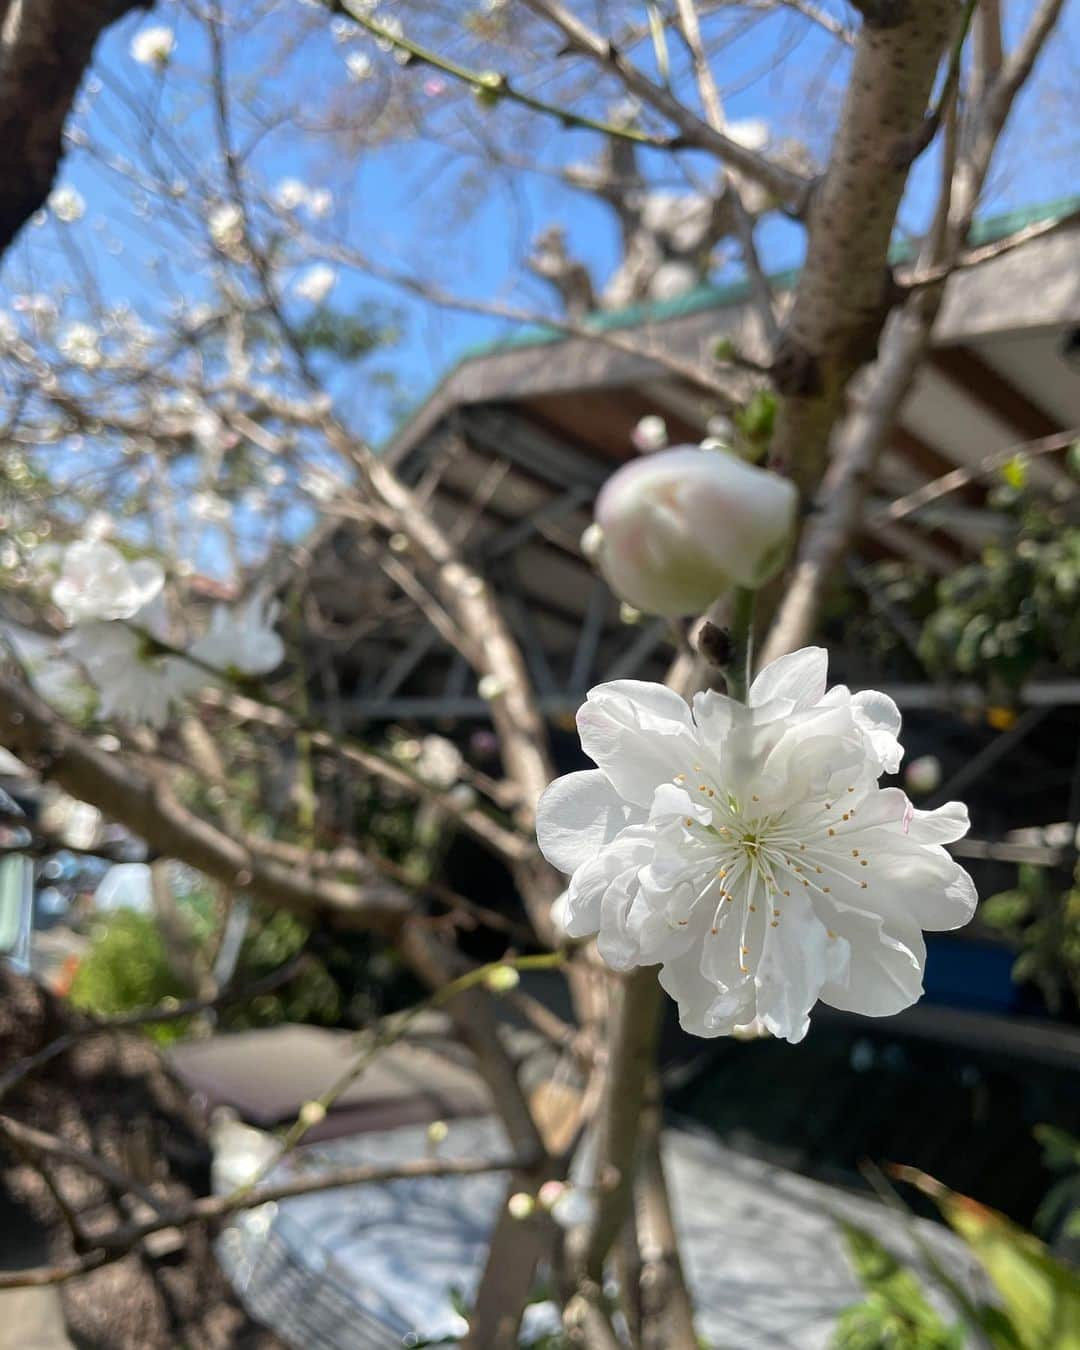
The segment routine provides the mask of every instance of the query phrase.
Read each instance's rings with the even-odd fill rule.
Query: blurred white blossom
[[[215,605],[207,632],[192,644],[191,653],[204,663],[222,671],[233,670],[246,675],[265,675],[280,665],[284,655],[284,645],[274,626],[280,614],[280,604],[264,591],[257,591],[244,603],[237,606]]]
[[[350,79],[359,84],[371,78],[374,72],[374,66],[370,56],[363,52],[356,51],[348,54],[345,59],[345,63]]]
[[[164,24],[141,29],[133,38],[130,45],[130,54],[135,61],[144,65],[162,67],[168,63],[175,49],[176,41],[174,31]]]
[[[92,620],[115,620],[132,618],[161,592],[164,582],[164,574],[159,564],[150,559],[140,559],[129,563],[114,546],[98,538],[76,541],[65,549],[59,577],[52,589],[52,599],[70,624]]]
[[[74,188],[66,185],[54,189],[48,199],[48,204],[54,216],[63,223],[72,223],[80,219],[85,213],[86,205],[82,195]]]
[[[231,504],[219,495],[209,491],[195,493],[191,500],[191,510],[193,515],[205,521],[215,523],[224,523],[230,519],[232,511]]]
[[[631,432],[631,440],[636,449],[644,453],[661,449],[668,444],[668,432],[666,423],[663,418],[657,415],[647,415],[640,419]]]
[[[243,214],[240,207],[234,203],[222,203],[211,210],[207,219],[207,225],[213,244],[223,251],[234,249],[243,241]]]
[[[61,334],[57,344],[60,351],[74,364],[90,369],[96,368],[101,363],[100,336],[97,330],[85,322],[76,321],[68,325]]]
[[[336,283],[337,275],[334,269],[324,264],[315,264],[304,272],[300,278],[294,283],[293,290],[297,296],[315,305],[319,305],[326,300]]]
[[[156,654],[150,641],[123,623],[95,621],[77,624],[63,639],[63,649],[84,667],[99,693],[98,716],[119,718],[160,728],[167,722],[172,705],[205,683],[205,675],[180,656]],[[164,611],[157,601],[136,616],[136,621],[150,632],[160,634],[164,627]]]
[[[295,178],[286,178],[279,183],[274,191],[274,198],[278,206],[287,211],[293,211],[304,205],[307,199],[307,187],[303,182]]]
[[[942,769],[940,761],[936,756],[929,754],[912,759],[905,768],[904,782],[907,789],[915,795],[924,796],[935,791],[940,786],[942,779]]]
[[[449,789],[458,779],[464,766],[464,757],[456,745],[441,735],[429,734],[421,740],[416,766],[418,776],[433,786],[442,789]]]

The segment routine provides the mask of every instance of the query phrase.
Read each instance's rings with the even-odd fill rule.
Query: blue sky
[[[522,275],[521,258],[539,228],[556,221],[566,227],[573,249],[602,280],[619,254],[615,219],[605,206],[540,174],[477,174],[477,165],[420,140],[344,156],[338,140],[284,126],[265,135],[250,160],[255,177],[268,186],[291,175],[332,189],[336,201],[331,232],[369,253],[465,297],[506,300],[543,312],[552,303],[541,284]],[[218,181],[204,81],[209,56],[205,36],[177,6],[166,4],[116,25],[99,47],[94,76],[103,86],[79,121],[100,151],[138,163],[148,154],[165,154],[171,139],[183,145],[187,170]],[[30,229],[5,274],[9,285],[47,286],[71,271],[75,251],[86,257],[104,295],[144,308],[165,292],[192,300],[202,283],[184,238],[157,210],[141,218],[137,191],[85,150],[71,150],[60,181],[74,184],[88,201],[88,216],[76,226]],[[312,122],[329,110],[362,123],[382,90],[382,75],[361,87],[349,82],[343,68],[346,51],[370,52],[379,73],[392,67],[364,36],[338,44],[320,14],[299,4],[287,5],[227,48],[235,95],[268,116],[291,106]],[[787,16],[760,22],[718,58],[729,118],[764,118],[778,135],[800,135],[822,159],[844,80],[846,56],[820,31]],[[1021,107],[987,194],[986,213],[1064,196],[1080,182],[1077,142],[1060,100],[1080,48],[1080,20],[1070,12]],[[510,331],[506,322],[431,306],[367,277],[341,273],[332,304],[345,311],[371,300],[391,305],[403,315],[404,339],[379,364],[393,368],[409,402],[422,396],[462,351]],[[538,120],[528,153],[552,169],[596,154],[597,138]],[[176,58],[162,81],[130,59],[129,42],[137,28],[164,22],[177,26]],[[373,436],[386,433],[389,415],[384,399],[366,385],[363,365],[336,373],[333,385]],[[501,111],[487,114],[447,92],[430,92],[431,70],[406,72],[436,123],[464,117],[496,135]],[[768,268],[782,269],[800,262],[803,232],[775,216],[760,228],[760,247]],[[901,217],[901,227],[916,231],[925,219],[933,189],[936,156],[931,150],[916,168]],[[297,14],[312,30],[286,60],[277,56]],[[708,182],[715,169],[704,157],[686,155],[682,165]],[[646,156],[649,174],[672,179],[668,157]],[[1031,5],[1009,4],[1009,29],[1018,30]],[[253,124],[241,105],[234,116],[241,140]],[[410,33],[418,31],[409,11],[388,5],[402,16]],[[596,95],[589,110],[602,113],[603,95]],[[643,65],[652,63],[647,46],[637,50]],[[152,109],[157,131],[146,137]],[[851,17],[839,3],[832,12]]]

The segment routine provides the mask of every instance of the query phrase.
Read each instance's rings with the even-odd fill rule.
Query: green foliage
[[[355,361],[379,348],[393,345],[400,341],[401,331],[399,320],[392,312],[366,312],[356,316],[321,306],[295,327],[296,336],[306,351],[331,355],[341,360]]]
[[[916,1275],[904,1267],[870,1232],[845,1222],[842,1227],[852,1266],[867,1295],[865,1300],[844,1310],[837,1322],[832,1343],[833,1350],[962,1350],[965,1341],[961,1324],[948,1326],[928,1300]]]
[[[733,413],[732,421],[750,453],[749,458],[756,460],[762,458],[767,451],[772,439],[777,409],[776,395],[768,390],[760,389],[753,394],[747,404]]]
[[[958,570],[938,582],[935,609],[924,624],[918,652],[932,676],[957,675],[1014,689],[1041,665],[1059,665],[1069,670],[1080,664],[1080,530],[1067,516],[1065,507],[1035,500],[1026,495],[1027,467],[1012,460],[1003,471],[1004,484],[995,495],[995,504],[1013,516],[1014,528],[1008,536],[986,548],[980,561]]]
[[[323,963],[313,960],[288,984],[244,1003],[238,1003],[224,1010],[222,1025],[227,1029],[234,1030],[273,1025],[286,1021],[334,1025],[340,1020],[343,1002],[341,991]],[[284,911],[270,910],[256,918],[243,944],[233,984],[240,987],[257,981],[283,966],[303,948],[308,936],[308,929],[299,919]]]
[[[1063,891],[1053,884],[1053,875],[1048,869],[1022,864],[1018,869],[1017,887],[989,897],[980,908],[980,918],[1004,934],[1019,950],[1013,969],[1013,978],[1017,983],[1030,982],[1038,986],[1051,1011],[1058,1012],[1067,993],[1080,1002],[1080,868],[1074,873],[1073,886]]]
[[[1076,1350],[1080,1343],[1080,1278],[1050,1254],[1044,1244],[999,1213],[934,1183],[931,1192],[948,1223],[964,1240],[985,1269],[1001,1299],[1001,1308],[983,1320],[984,1329],[996,1350]]]
[[[121,909],[105,917],[95,930],[90,949],[78,967],[71,987],[71,1000],[75,1006],[102,1017],[156,1006],[167,999],[182,999],[190,995],[170,969],[163,943],[155,921],[151,916]],[[178,1022],[150,1029],[157,1040],[166,1041],[182,1036],[186,1028]]]
[[[1061,1175],[1044,1197],[1035,1215],[1034,1226],[1036,1231],[1049,1241],[1057,1237],[1080,1238],[1080,1139],[1051,1125],[1043,1124],[1035,1127],[1033,1133],[1043,1149],[1043,1162],[1047,1169]]]
[[[930,1248],[912,1231],[934,1276],[962,1315],[962,1322],[948,1328],[924,1297],[918,1280],[865,1232],[845,1224],[845,1234],[855,1271],[867,1292],[867,1299],[842,1313],[832,1344],[833,1350],[959,1350],[967,1344],[967,1328],[993,1350],[1077,1350],[1080,1345],[1080,1277],[1051,1255],[1044,1244],[1001,1214],[955,1192],[916,1169],[902,1168],[895,1170],[933,1200],[952,1229],[964,1241],[993,1284],[996,1296],[994,1303],[975,1303],[931,1257]],[[1060,1132],[1055,1132],[1055,1146],[1062,1147]]]

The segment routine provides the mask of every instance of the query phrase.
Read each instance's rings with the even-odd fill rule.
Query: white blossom
[[[668,444],[668,432],[666,423],[662,417],[655,415],[647,415],[640,419],[631,432],[631,440],[636,449],[644,453],[659,450]]]
[[[243,241],[243,214],[241,209],[236,203],[222,203],[211,210],[207,218],[207,225],[213,244],[223,251],[234,249]]]
[[[661,986],[677,1001],[683,1028],[702,1037],[730,1034],[759,1018],[769,1033],[796,1042],[805,1037],[815,1002],[872,1016],[893,1014],[920,998],[925,955],[922,930],[951,930],[970,920],[977,899],[971,878],[942,847],[968,831],[967,808],[954,801],[932,812],[914,809],[900,788],[878,788],[880,775],[898,770],[900,715],[893,701],[881,693],[826,689],[826,652],[810,647],[774,662],[757,675],[745,706],[712,691],[696,695],[692,707],[666,686],[622,680],[593,688],[577,717],[582,746],[599,768],[561,777],[547,789],[538,806],[537,836],[547,860],[571,876],[564,923],[571,937],[597,933],[600,956],[616,970],[660,963]]]
[[[439,735],[429,734],[420,741],[420,751],[416,761],[416,771],[419,777],[432,786],[445,790],[451,788],[457,781],[464,766],[464,756],[454,743]]]
[[[142,29],[133,38],[130,45],[130,53],[133,59],[140,64],[151,66],[162,67],[168,63],[175,49],[176,41],[174,31],[168,26],[161,25]]]
[[[155,727],[164,726],[172,705],[205,683],[204,673],[181,657],[155,653],[142,634],[119,622],[92,621],[76,625],[63,639],[63,649],[82,664],[99,693],[98,715],[102,717],[120,717],[132,723],[145,723]],[[164,626],[162,613],[156,602],[135,616],[134,622],[151,632],[160,633]]]
[[[63,223],[72,223],[80,219],[85,213],[85,201],[80,193],[71,186],[62,186],[53,190],[48,199],[48,204],[54,216]]]
[[[140,559],[129,563],[115,547],[98,537],[72,543],[65,551],[59,577],[52,590],[52,599],[70,624],[95,620],[107,621],[132,618],[159,594],[164,583],[164,574],[159,564],[149,559]]]
[[[724,451],[685,446],[658,452],[623,466],[606,482],[597,499],[595,514],[599,530],[589,538],[590,553],[616,595],[643,612],[671,616],[700,612],[732,586],[757,587],[774,574],[785,558],[794,523],[798,492],[791,482]]]
[[[89,369],[94,368],[101,364],[100,337],[98,331],[88,324],[81,322],[73,322],[65,328],[58,341],[58,348],[71,362]]]
[[[359,51],[349,53],[344,60],[350,79],[359,84],[371,78],[374,72],[373,62],[368,54]]]
[[[210,491],[202,491],[194,494],[191,500],[191,510],[193,515],[208,522],[223,523],[230,519],[232,512],[231,504],[219,495]]]
[[[313,219],[321,219],[327,216],[333,207],[333,198],[331,193],[327,188],[310,189],[307,199],[307,211]]]
[[[935,791],[940,786],[942,779],[942,770],[940,761],[935,755],[927,754],[916,758],[909,762],[904,772],[904,783],[907,790],[916,795],[924,796]]]
[[[329,295],[336,283],[337,275],[334,269],[324,264],[317,264],[307,269],[293,285],[293,291],[299,297],[315,305],[321,304]]]
[[[233,607],[219,604],[215,606],[207,632],[192,644],[191,653],[202,662],[222,671],[233,670],[248,675],[265,675],[280,665],[284,655],[284,645],[274,626],[280,614],[280,604],[264,591],[255,591],[246,603]]]
[[[274,192],[274,198],[278,206],[287,211],[294,211],[303,205],[307,199],[307,187],[303,182],[295,178],[286,178],[277,185]]]

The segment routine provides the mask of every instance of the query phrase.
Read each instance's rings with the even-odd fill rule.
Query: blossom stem
[[[753,631],[755,591],[745,588],[737,588],[734,592],[732,621],[730,630],[732,646],[731,659],[724,674],[729,697],[745,703],[750,680],[753,655]]]

